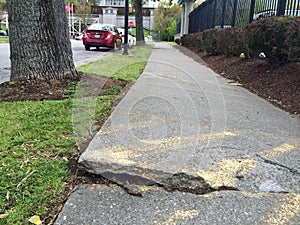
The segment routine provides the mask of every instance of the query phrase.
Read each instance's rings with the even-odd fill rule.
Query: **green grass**
[[[104,117],[111,110],[113,101],[122,88],[118,86],[101,91],[99,97],[93,98],[76,98],[74,83],[65,92],[73,97],[64,100],[48,101],[0,102],[0,214],[8,214],[8,218],[0,219],[0,224],[30,224],[28,219],[34,215],[39,215],[43,221],[50,221],[58,211],[59,203],[69,181],[76,177],[69,170],[67,164],[70,159],[75,159],[79,156],[78,149],[78,133],[84,137],[88,136],[92,123]],[[98,69],[107,76],[112,76],[116,79],[122,79],[133,81],[137,79],[151,52],[151,46],[130,48],[130,56],[123,56],[119,52],[95,62],[82,67],[87,72],[97,73]],[[76,101],[84,102],[87,110],[92,110],[86,120],[79,115],[79,125],[74,123],[76,107]],[[86,109],[79,108],[86,116]],[[92,109],[88,101],[91,101]],[[52,209],[55,205],[58,209]]]
[[[91,139],[96,131],[99,130],[99,119],[105,118],[107,114],[111,109],[112,105],[118,94],[122,88],[118,86],[113,87],[115,88],[105,89],[99,92],[99,97],[95,96],[82,97],[82,93],[86,93],[86,89],[79,87],[78,90],[79,93],[76,93],[73,100],[73,106],[72,110],[73,118],[73,126],[74,136],[76,139],[76,143],[79,145],[85,142],[89,139]]]
[[[77,68],[78,70],[86,73],[100,75],[110,77],[117,79],[127,80],[132,82],[136,81],[136,80],[143,70],[150,55],[152,50],[152,46],[147,45],[145,46],[136,46],[129,50],[129,55],[123,55],[122,51],[117,52],[107,57],[101,59],[93,63],[86,64]]]
[[[0,43],[7,42],[9,42],[9,37],[5,36],[0,36]],[[1,30],[5,31],[6,29],[6,25],[4,24],[0,24],[0,26]]]
[[[132,31],[130,33],[131,35],[136,36],[136,28],[132,28]],[[149,34],[149,30],[144,29],[144,37],[147,37]]]
[[[9,42],[9,37],[7,36],[0,36],[0,43],[4,43]]]
[[[174,41],[172,42],[167,42],[168,44],[169,45],[173,47],[173,46],[177,45]]]
[[[4,213],[9,214],[8,219],[0,219],[0,224],[19,224],[26,223],[27,219],[34,214],[43,215],[47,214],[47,204],[57,200],[64,190],[65,184],[71,176],[66,166],[68,157],[73,154],[76,154],[75,147],[76,142],[72,134],[72,120],[70,110],[73,102],[70,99],[62,101],[24,102],[0,102],[0,140],[1,144],[0,151],[0,209],[2,209],[11,202],[14,202],[13,207],[9,207]],[[21,181],[33,171],[32,175],[27,178],[26,182]]]

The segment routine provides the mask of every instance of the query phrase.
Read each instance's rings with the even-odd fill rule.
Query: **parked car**
[[[129,34],[128,35],[128,45],[131,46],[136,45],[136,38]],[[120,34],[122,38],[122,44],[124,44],[125,30],[126,29],[121,28],[117,28],[117,29]]]
[[[86,50],[90,50],[91,47],[95,47],[98,49],[101,47],[105,47],[114,48],[121,47],[122,41],[122,39],[117,29],[114,25],[106,24],[95,23],[90,26],[87,30],[83,32],[83,35],[82,40]]]

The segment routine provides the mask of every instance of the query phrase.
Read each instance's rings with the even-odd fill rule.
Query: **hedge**
[[[273,66],[278,66],[290,60],[296,61],[300,61],[300,17],[288,17],[284,16],[282,17],[273,17],[260,20],[247,25],[243,28],[210,29],[200,33],[188,34],[181,37],[180,41],[183,46],[196,48],[199,51],[204,51],[210,54],[216,55],[239,56],[242,52],[247,57],[259,57],[259,54],[263,52],[266,56],[265,60]]]

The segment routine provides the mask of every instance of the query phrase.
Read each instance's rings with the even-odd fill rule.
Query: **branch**
[[[26,183],[26,182],[31,175],[36,172],[38,171],[34,170],[33,171],[29,173],[26,177],[21,180],[21,181],[17,186],[18,189],[22,184]]]

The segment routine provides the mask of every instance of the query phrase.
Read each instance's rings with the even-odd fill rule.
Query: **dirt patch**
[[[78,73],[78,75],[74,77],[66,77],[65,79],[57,80],[32,80],[16,82],[7,82],[0,84],[0,102],[7,101],[32,101],[55,100],[61,100],[69,97],[72,92],[76,86],[77,82],[82,81],[88,84],[90,88],[90,93],[95,93],[95,90],[100,88],[104,89],[111,88],[118,85],[122,87],[122,88],[126,86],[128,82],[119,80],[114,80],[110,78],[87,74],[82,73]]]
[[[290,62],[277,68],[273,68],[263,60],[259,59],[243,59],[239,57],[211,56],[203,52],[199,52],[193,48],[187,48],[180,46],[174,46],[178,49],[198,62],[206,65],[216,72],[224,77],[239,83],[252,92],[266,99],[286,111],[294,115],[300,115],[300,62]]]

